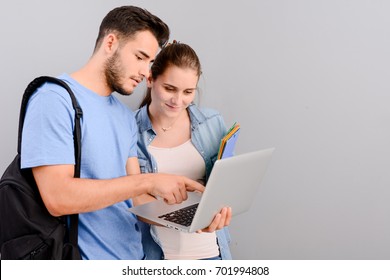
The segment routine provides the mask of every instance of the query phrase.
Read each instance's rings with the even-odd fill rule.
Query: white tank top
[[[215,257],[219,255],[219,249],[217,244],[216,233],[185,233],[173,229],[160,226],[152,226],[152,229],[157,236],[159,240],[166,259],[199,259]],[[158,172],[171,174],[182,175],[192,179],[203,183],[203,179],[205,174],[205,162],[190,140],[176,147],[170,148],[162,148],[151,146],[148,147],[149,152],[151,153],[157,162]]]

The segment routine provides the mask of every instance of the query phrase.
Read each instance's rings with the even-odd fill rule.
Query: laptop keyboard
[[[190,226],[192,222],[195,213],[198,206],[198,204],[195,204],[190,206],[159,216],[159,218],[175,223],[185,226]]]

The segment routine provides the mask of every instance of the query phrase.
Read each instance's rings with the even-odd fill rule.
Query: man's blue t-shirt
[[[83,111],[83,117],[81,121],[82,138],[81,151],[81,178],[100,179],[108,179],[126,176],[126,163],[129,157],[137,157],[137,126],[132,111],[112,95],[107,97],[99,95],[82,86],[68,75],[64,74],[59,77],[68,83],[75,95]],[[45,84],[32,96],[28,104],[23,133],[21,160],[22,168],[28,168],[46,165],[67,164],[75,164],[73,135],[74,119],[74,112],[69,95],[66,90],[59,86],[52,84]],[[79,215],[79,245],[83,259],[142,259],[144,255],[142,250],[141,239],[136,217],[126,210],[132,205],[130,199],[100,210]]]

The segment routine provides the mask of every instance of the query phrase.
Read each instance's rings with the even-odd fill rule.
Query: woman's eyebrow
[[[177,87],[168,83],[163,83],[164,86],[170,87],[176,89],[177,89]],[[196,88],[187,88],[183,90],[187,90],[185,91],[189,90],[195,90],[198,88],[194,87]]]
[[[177,87],[168,83],[165,83],[162,85],[166,86],[171,87],[176,89]]]

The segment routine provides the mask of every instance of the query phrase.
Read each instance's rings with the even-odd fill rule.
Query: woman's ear
[[[146,80],[147,87],[149,88],[153,87],[152,86],[153,81],[152,76],[150,71],[148,78]]]

